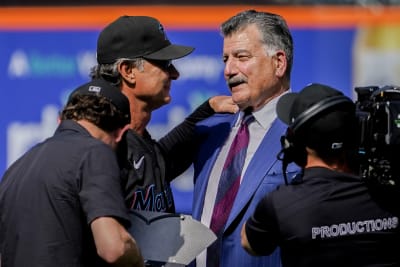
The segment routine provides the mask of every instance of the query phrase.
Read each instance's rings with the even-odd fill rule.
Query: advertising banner
[[[0,106],[0,171],[2,175],[6,168],[32,146],[52,135],[57,125],[57,116],[71,90],[89,80],[89,71],[96,63],[96,41],[100,29],[99,25],[90,26],[82,20],[82,26],[62,27],[56,29],[51,25],[32,28],[29,23],[16,25],[6,23],[0,19],[0,98],[3,102]],[[347,95],[354,98],[354,86],[400,84],[400,13],[398,19],[394,19],[389,23],[358,25],[348,19],[348,24],[326,24],[313,26],[288,17],[288,22],[295,21],[291,25],[295,46],[291,85],[294,92],[312,82],[325,83],[341,90]],[[172,102],[154,112],[148,128],[154,139],[160,138],[181,121],[200,104],[213,95],[230,93],[223,78],[222,39],[218,30],[218,25],[210,26],[209,22],[203,21],[205,26],[201,27],[201,22],[191,26],[183,23],[178,27],[168,22],[165,27],[168,37],[173,43],[194,46],[196,50],[189,56],[173,62],[181,75],[177,81],[173,81],[171,90]],[[173,186],[178,212],[190,213],[192,184],[191,169],[175,180]]]

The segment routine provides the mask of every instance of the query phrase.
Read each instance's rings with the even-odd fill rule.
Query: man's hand
[[[219,95],[221,96],[216,96],[212,97],[209,99],[209,103],[212,109],[217,113],[237,113],[235,112],[239,111],[239,107],[234,103],[231,96],[227,96]]]
[[[255,256],[259,256],[259,255],[255,253],[253,249],[251,247],[248,241],[246,233],[245,226],[247,224],[243,224],[242,228],[241,229],[241,244],[244,249],[251,255]]]

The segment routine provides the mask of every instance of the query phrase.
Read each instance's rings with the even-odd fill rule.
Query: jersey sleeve
[[[125,205],[123,195],[120,176],[120,170],[114,152],[106,145],[100,145],[91,148],[84,156],[81,168],[81,189],[79,195],[83,211],[87,218],[87,223],[89,224],[95,219],[99,217],[113,217],[120,221],[120,222],[128,227],[129,223],[128,211]]]
[[[214,110],[211,108],[208,99],[186,118],[186,119],[158,141],[158,145],[165,158],[166,164],[166,176],[169,181],[175,178],[189,168],[193,161],[194,152],[198,142],[195,135],[195,129],[196,123],[209,117],[215,114]]]

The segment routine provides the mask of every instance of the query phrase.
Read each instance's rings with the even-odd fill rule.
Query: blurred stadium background
[[[95,50],[97,37],[101,28],[121,15],[147,15],[156,17],[162,22],[172,42],[194,46],[196,50],[190,56],[174,61],[181,74],[181,78],[173,83],[171,104],[160,109],[154,113],[149,129],[155,138],[159,138],[179,122],[198,105],[213,94],[229,94],[222,75],[223,65],[221,58],[222,40],[219,34],[219,24],[239,11],[246,9],[255,9],[279,13],[285,17],[293,33],[295,45],[294,64],[292,74],[292,88],[295,92],[311,82],[325,83],[340,89],[347,95],[355,99],[353,87],[358,86],[395,84],[400,86],[400,0],[379,1],[375,0],[280,0],[269,1],[209,0],[198,1],[136,0],[113,0],[80,1],[18,0],[0,0],[0,121],[0,174],[23,153],[34,144],[53,134],[56,124],[57,115],[69,92],[78,85],[88,80],[89,69],[95,64]],[[192,183],[190,170],[174,181],[173,188],[179,212],[190,213]]]

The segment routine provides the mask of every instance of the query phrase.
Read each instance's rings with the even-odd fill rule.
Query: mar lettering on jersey
[[[172,190],[169,185],[164,186],[164,190],[157,193],[155,184],[151,184],[145,188],[135,191],[132,198],[132,202],[130,205],[130,209],[137,210],[141,210],[161,212],[166,211],[173,206]]]

